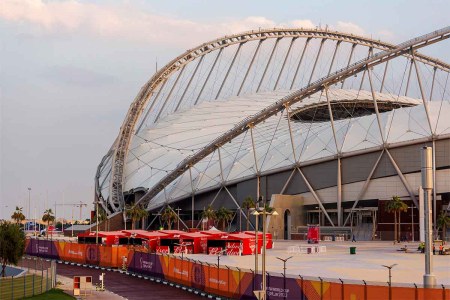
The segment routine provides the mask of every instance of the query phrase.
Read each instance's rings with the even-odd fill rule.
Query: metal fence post
[[[416,284],[414,283],[413,282],[415,289],[415,300],[418,300],[418,288]]]
[[[32,285],[32,296],[34,296],[35,286],[35,274],[31,275],[33,276]]]
[[[12,276],[11,279],[11,299],[13,300],[14,298],[14,276]]]
[[[23,275],[24,279],[24,284],[23,282],[24,286],[23,291],[24,291],[23,296],[23,298],[26,298],[26,274]],[[23,269],[23,266],[22,267]]]
[[[342,300],[344,300],[344,283],[342,279],[340,277],[339,279],[341,283],[341,296]]]
[[[46,268],[46,291],[50,290],[48,288],[48,280],[49,282],[48,272],[49,268]]]
[[[298,275],[301,279],[301,300],[304,300],[305,299],[304,292],[304,280],[303,276],[299,275]]]
[[[320,286],[320,299],[323,300],[323,279],[320,277],[318,277],[321,283]]]
[[[43,292],[43,277],[44,279],[43,270],[43,263],[41,258],[41,285],[40,283],[41,291],[41,295]]]
[[[362,280],[364,284],[364,300],[367,300],[367,284],[365,280]]]
[[[446,290],[444,285],[442,283],[442,288],[443,290],[442,295],[442,299],[445,300],[446,298]]]

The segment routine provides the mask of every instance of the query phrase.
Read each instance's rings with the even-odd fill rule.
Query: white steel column
[[[265,68],[262,76],[256,91],[257,94],[259,92],[262,84],[265,78],[265,76],[267,72],[269,66],[273,57],[273,53],[274,54],[280,40],[280,38],[276,39],[276,40],[270,56],[267,64]]]
[[[410,80],[412,72],[413,63],[413,59],[411,59],[410,62],[410,66],[408,75],[407,82],[405,90],[405,92],[404,96],[407,96],[409,88]]]
[[[316,193],[307,179],[299,167],[295,168],[297,169],[308,188],[312,195],[314,197],[323,213],[329,221],[330,223],[333,227],[335,226],[328,214],[322,203],[322,202]]]
[[[292,90],[296,80],[297,75],[303,60],[305,52],[306,52],[308,46],[311,39],[312,38],[308,38],[305,43],[305,45],[302,51],[302,53],[298,64],[295,72],[294,75],[290,88]]]
[[[354,44],[353,44],[351,49],[349,57],[347,63],[347,69],[350,65],[351,61],[354,51],[354,50],[357,45],[356,43]],[[345,82],[345,78],[342,82],[341,87],[342,90]]]
[[[414,193],[406,179],[400,169],[391,155],[388,149],[386,148],[385,150],[391,162],[400,178],[411,199],[414,203],[415,206],[418,207],[418,204],[415,196]]]
[[[225,84],[231,70],[235,62],[236,58],[238,55],[242,47],[243,43],[240,43],[235,53],[231,63],[228,69],[224,79],[219,89],[215,98],[216,99],[218,99],[223,88],[223,87]]]
[[[389,61],[387,61],[385,65],[385,67],[382,80],[380,89],[380,93],[382,93],[383,92],[384,84],[386,76],[389,63]]]
[[[257,180],[257,192],[256,207],[260,206],[259,205],[258,203],[260,195],[260,172],[258,167],[256,153],[256,149],[254,141],[253,130],[254,125],[253,124],[249,124],[248,126],[250,129],[251,138],[252,144],[253,154],[254,158],[255,168]]]
[[[186,87],[177,105],[176,106],[174,111],[177,111],[181,103],[185,96],[185,95],[189,88],[197,72],[197,71],[205,56],[202,56],[196,66],[192,75],[190,75],[190,78]]]
[[[174,90],[174,89],[182,75],[185,69],[185,66],[183,66],[178,75],[174,83],[171,88],[171,89],[164,102],[158,113],[158,114],[155,119],[155,122],[158,121],[159,118],[164,109],[166,104],[168,100],[171,96]]]
[[[142,119],[141,123],[136,130],[136,134],[138,134],[139,133],[141,128],[145,122],[146,118],[147,120],[148,115],[152,110],[158,99],[161,92],[164,88],[166,83],[167,83],[167,79],[165,79],[161,85],[161,86],[158,92],[153,100],[153,101],[150,107],[147,111],[145,115]]]
[[[369,185],[371,179],[383,155],[384,151],[384,149],[383,149],[380,154],[377,160],[373,166],[363,186],[358,194],[357,198],[352,207],[351,212],[356,207],[359,201],[364,195]],[[346,219],[343,225],[345,227],[350,217],[350,214],[349,214]]]
[[[211,75],[215,67],[218,60],[222,53],[224,48],[221,48],[216,56],[212,66],[209,71],[207,76],[204,82],[200,91],[194,104],[195,105],[197,104],[202,94],[207,83],[208,82]]]
[[[432,127],[430,118],[429,114],[428,105],[427,100],[426,102],[425,92],[423,88],[420,74],[414,55],[413,51],[412,54],[413,58],[412,60],[414,64],[416,72],[417,79],[418,81],[419,87],[421,94],[423,104],[426,114],[429,127],[430,131],[430,133],[433,137],[434,133]]]
[[[437,68],[438,67],[434,67],[433,74],[432,82],[431,86],[430,91],[429,101],[432,101],[433,91],[434,89],[435,79]]]
[[[337,206],[338,222],[338,226],[342,226],[342,184],[341,177],[342,179],[341,168],[341,160],[340,156],[341,156],[339,149],[338,144],[334,122],[333,112],[331,106],[331,104],[329,96],[328,87],[325,87],[325,94],[327,99],[327,103],[329,114],[336,150],[337,160]]]
[[[245,75],[242,82],[237,94],[237,96],[239,96],[245,83],[245,82],[252,67],[256,57],[259,52],[260,47],[262,43],[265,40],[260,40],[258,43],[257,47],[255,51]]]
[[[288,49],[287,53],[284,60],[279,74],[276,81],[274,88],[275,91],[278,86],[278,84],[285,67],[285,65],[289,56],[293,44],[297,38],[296,37],[292,38],[292,39]]]
[[[334,65],[335,58],[340,45],[342,41],[340,40],[338,40],[336,45],[332,58],[328,72],[327,76],[328,75],[332,74],[331,73],[332,68]]]
[[[311,83],[313,76],[315,72],[316,66],[320,56],[322,48],[323,48],[323,44],[325,43],[326,39],[322,39],[322,40],[320,44],[319,48],[311,73],[308,83],[308,86]]]

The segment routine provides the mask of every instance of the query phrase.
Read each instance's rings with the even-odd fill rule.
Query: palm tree
[[[99,206],[98,213],[98,219],[99,227],[103,222],[103,230],[106,232],[109,226],[107,226],[109,221],[107,217],[106,211],[102,208],[104,207]]]
[[[447,227],[450,226],[450,218],[446,213],[445,211],[442,211],[437,220],[437,227],[442,230],[442,241],[446,241],[446,237]]]
[[[217,218],[218,222],[222,222],[222,227],[225,231],[226,223],[229,223],[233,218],[233,212],[230,210],[222,206],[217,212]]]
[[[385,208],[388,213],[394,213],[394,241],[399,241],[400,231],[400,225],[397,220],[400,220],[400,216],[401,212],[406,212],[408,208],[407,204],[402,201],[399,196],[393,196],[392,200],[390,200],[387,204]],[[398,217],[397,219],[397,215],[398,213]]]
[[[255,203],[252,197],[251,196],[247,196],[244,200],[242,204],[242,207],[246,209],[247,222],[246,223],[246,230],[248,231],[249,229],[250,209],[255,208]]]
[[[202,212],[202,219],[207,220],[207,221],[212,220],[214,223],[217,219],[217,215],[215,211],[214,210],[211,205],[207,205],[209,206]]]
[[[132,207],[126,211],[126,214],[128,218],[131,218],[132,222],[132,230],[135,230],[135,223],[139,220],[144,218],[148,216],[148,211],[144,209],[139,205],[132,205]]]
[[[25,220],[25,217],[21,210],[24,208],[16,206],[16,209],[12,215],[11,218],[15,220],[16,222],[16,224],[18,224],[22,221]]]
[[[43,221],[47,223],[47,230],[46,235],[48,240],[49,226],[51,221],[52,223],[55,219],[55,217],[53,215],[52,209],[48,209],[44,211],[44,216],[43,214],[42,221]]]
[[[161,218],[163,222],[167,223],[168,229],[171,230],[172,223],[178,218],[177,214],[168,206],[161,215]]]

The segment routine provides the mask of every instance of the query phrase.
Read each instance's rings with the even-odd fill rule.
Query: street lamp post
[[[177,230],[180,230],[179,226],[180,222],[180,213],[181,209],[179,207],[176,209],[177,213]]]
[[[31,189],[32,188],[28,187],[28,193],[29,191],[28,195],[29,193],[28,197],[29,195],[28,200],[28,219],[31,219]]]
[[[282,261],[283,263],[283,289],[284,299],[288,298],[287,297],[286,288],[286,262],[290,259],[294,257],[292,256],[289,257],[284,259],[279,257],[275,257],[278,259]]]
[[[182,247],[181,248],[181,272],[180,279],[182,279],[183,274],[183,270],[184,254],[183,247],[185,247],[191,245],[191,243],[186,243],[182,242],[184,243],[174,243],[174,245]],[[187,251],[187,248],[186,249]]]
[[[219,278],[220,272],[220,258],[223,253],[226,253],[226,249],[223,250],[218,253],[217,260],[218,264],[217,262],[217,276],[218,288],[218,292],[220,289],[220,282]]]
[[[271,212],[267,212],[264,207],[260,210],[262,211],[255,210],[253,213],[255,216],[262,215],[263,236],[262,247],[262,293],[258,293],[263,297],[259,298],[261,300],[265,300],[266,298],[266,272],[265,268],[266,242],[266,219],[267,215],[271,215],[276,216],[279,214],[275,211]],[[259,237],[255,236],[256,240],[259,239],[257,238]],[[256,275],[256,270],[255,273]]]
[[[381,265],[384,267],[388,269],[389,273],[389,282],[388,280],[389,288],[389,300],[391,300],[392,299],[391,284],[392,283],[391,278],[392,278],[391,273],[392,268],[396,266],[398,264],[393,264],[389,266],[387,265]]]

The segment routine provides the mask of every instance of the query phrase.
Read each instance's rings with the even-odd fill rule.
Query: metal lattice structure
[[[236,197],[226,186],[251,178],[257,178],[257,195],[259,195],[259,177],[287,170],[300,173],[327,219],[333,223],[319,197],[300,168],[320,160],[339,159],[359,153],[380,150],[390,156],[388,148],[405,143],[443,139],[449,134],[447,120],[438,117],[448,109],[447,77],[450,71],[450,66],[442,61],[417,53],[419,49],[449,38],[450,28],[445,28],[395,46],[367,38],[325,30],[281,29],[253,31],[218,39],[195,48],[176,58],[155,74],[143,87],[131,105],[117,139],[98,167],[96,178],[96,196],[108,213],[120,212],[125,205],[123,193],[138,189],[145,191],[145,195],[138,201],[152,209],[211,190],[226,190],[233,202],[237,205]],[[349,137],[360,134],[361,140],[351,142]],[[398,125],[392,115],[403,116]],[[313,148],[320,141],[324,148]],[[342,200],[338,195],[337,204],[339,209]],[[341,226],[343,222],[340,216],[336,222]],[[402,122],[407,122],[408,128],[402,128]],[[413,192],[409,189],[411,198],[415,199]],[[361,133],[354,131],[359,125]],[[285,192],[287,182],[280,192]]]

